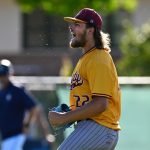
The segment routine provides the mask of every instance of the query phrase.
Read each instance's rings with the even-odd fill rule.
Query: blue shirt
[[[5,139],[12,136],[22,133],[23,123],[24,115],[27,110],[29,110],[35,106],[35,101],[33,97],[22,88],[16,86],[11,83],[10,83],[6,90],[0,90],[0,130],[2,137],[2,139]]]

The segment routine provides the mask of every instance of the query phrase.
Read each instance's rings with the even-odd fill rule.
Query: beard
[[[80,39],[78,38],[77,40],[76,36],[71,39],[70,44],[71,49],[72,48],[76,48],[83,47],[85,45],[86,41],[86,31],[84,31],[83,34],[80,34]]]

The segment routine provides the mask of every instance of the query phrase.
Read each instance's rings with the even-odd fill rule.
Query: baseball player
[[[84,8],[74,17],[65,17],[64,20],[71,23],[69,27],[72,37],[70,41],[70,46],[73,48],[81,48],[83,54],[79,60],[73,72],[72,77],[70,89],[70,105],[73,111],[58,113],[60,112],[50,111],[49,114],[49,120],[52,126],[55,127],[77,121],[77,125],[74,130],[70,135],[60,146],[57,150],[114,150],[118,140],[118,131],[120,130],[119,121],[121,108],[120,91],[116,69],[110,54],[110,48],[109,46],[110,42],[108,34],[102,33],[102,19],[100,15],[94,10],[89,8]]]
[[[36,104],[34,98],[23,88],[15,85],[11,82],[10,77],[12,75],[13,71],[11,63],[9,60],[4,60],[0,61],[0,130],[2,142],[1,143],[1,150],[21,150],[23,149],[23,145],[25,141],[26,137],[23,130],[28,128],[32,117],[34,113],[36,108]],[[26,112],[28,112],[28,117],[24,117]]]

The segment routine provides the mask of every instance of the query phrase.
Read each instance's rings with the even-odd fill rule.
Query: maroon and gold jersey
[[[92,96],[103,96],[107,98],[108,100],[108,106],[106,110],[102,113],[98,115],[91,118],[89,119],[92,119],[98,123],[112,129],[118,130],[120,129],[119,122],[121,107],[120,105],[121,101],[120,90],[118,82],[118,78],[115,66],[111,57],[111,56],[108,51],[99,49],[93,48],[82,56],[78,62],[76,66],[72,75],[71,85],[70,90],[70,106],[71,104],[73,110],[86,104],[92,101]]]

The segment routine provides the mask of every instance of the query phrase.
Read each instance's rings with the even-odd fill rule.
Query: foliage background
[[[132,11],[137,5],[137,0],[116,0],[78,0],[40,0],[17,0],[21,8],[24,12],[30,12],[37,8],[40,8],[49,13],[53,13],[63,15],[71,15],[75,14],[75,12],[85,7],[88,7],[93,8],[98,11],[101,10],[101,13],[106,14],[108,14],[119,9],[123,9],[127,11]]]
[[[122,54],[122,58],[118,63],[118,70],[120,75],[127,76],[150,76],[150,23],[145,24],[140,28],[134,28],[129,22],[125,22],[127,23],[124,23],[125,27],[124,35],[121,42],[120,47]]]

